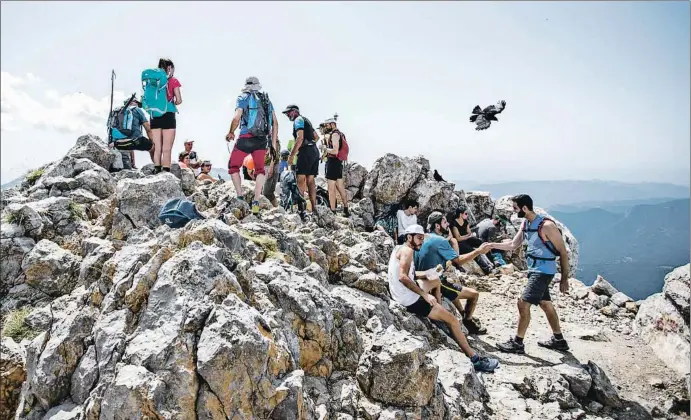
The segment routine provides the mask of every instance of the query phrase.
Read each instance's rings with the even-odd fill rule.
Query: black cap
[[[294,110],[298,112],[299,112],[299,108],[298,106],[294,104],[289,104],[291,105],[287,105],[285,109],[282,113],[286,114],[287,113]]]

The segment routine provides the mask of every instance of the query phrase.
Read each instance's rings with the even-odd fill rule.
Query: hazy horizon
[[[257,76],[278,109],[295,102],[314,123],[339,112],[339,125],[348,136],[352,159],[370,168],[375,159],[389,152],[410,157],[421,154],[448,180],[483,183],[499,183],[529,180],[603,180],[689,185],[690,43],[689,2],[223,2],[167,3],[165,9],[155,2],[2,2],[1,13],[2,108],[1,174],[3,183],[63,155],[87,131],[105,137],[105,122],[109,105],[111,68],[116,70],[116,106],[127,92],[140,91],[140,71],[155,64],[160,56],[172,57],[183,88],[174,156],[186,138],[193,138],[200,157],[212,159],[215,167],[226,167],[228,155],[224,139],[233,113],[234,102],[246,76]],[[491,105],[501,99],[508,101],[505,110],[487,131],[477,132],[467,120],[474,105]],[[235,23],[246,16],[261,17],[263,30],[253,31],[252,48],[245,48],[248,34]],[[146,27],[137,23],[130,37],[122,37],[124,17],[155,15],[160,19]],[[280,138],[284,146],[291,136],[290,122],[279,114]],[[138,166],[148,163],[148,154],[137,153]],[[126,41],[122,54],[113,46]]]

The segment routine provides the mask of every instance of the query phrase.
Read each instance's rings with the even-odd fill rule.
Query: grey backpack
[[[261,92],[255,92],[252,94],[256,95],[255,108],[250,107],[247,117],[248,127],[248,133],[255,137],[263,138],[269,135],[269,119],[270,113],[268,104],[269,102],[268,94]]]

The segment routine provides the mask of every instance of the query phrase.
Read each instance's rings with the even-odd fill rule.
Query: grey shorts
[[[550,284],[555,275],[532,272],[528,272],[528,283],[522,292],[521,299],[534,305],[539,305],[541,301],[551,301],[551,297],[549,291]]]

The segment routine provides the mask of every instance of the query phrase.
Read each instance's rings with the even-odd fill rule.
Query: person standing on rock
[[[264,163],[270,136],[272,149],[277,152],[278,126],[273,106],[267,94],[262,91],[262,87],[257,77],[248,77],[242,90],[236,101],[236,111],[226,138],[228,142],[235,140],[235,130],[240,126],[240,134],[231,153],[228,164],[228,171],[231,176],[236,192],[237,198],[243,200],[243,194],[241,186],[242,180],[239,173],[246,156],[251,155],[255,166],[255,192],[252,204],[252,214],[259,214],[259,202],[265,182],[265,172]]]
[[[416,283],[416,279],[423,279],[427,281],[432,281],[436,279],[416,270],[414,262],[414,253],[422,247],[425,240],[424,231],[421,226],[414,224],[406,228],[403,232],[405,239],[404,244],[396,246],[391,255],[388,268],[388,280],[390,293],[393,299],[405,307],[408,312],[437,321],[442,321],[448,326],[454,339],[461,349],[471,361],[475,369],[479,371],[492,372],[498,367],[499,363],[496,359],[481,357],[475,353],[469,345],[457,318],[444,308],[432,295],[427,293]]]
[[[569,260],[567,250],[560,231],[554,222],[536,214],[533,209],[533,200],[529,195],[521,194],[512,198],[513,210],[521,218],[525,219],[519,231],[511,241],[499,243],[490,243],[492,248],[505,251],[512,251],[518,249],[525,239],[527,243],[526,260],[528,268],[528,283],[517,303],[519,314],[518,326],[516,336],[503,343],[496,345],[499,350],[506,352],[523,354],[525,352],[523,340],[531,319],[531,305],[539,305],[544,312],[554,334],[549,340],[537,342],[542,347],[564,351],[570,349],[561,332],[558,315],[551,301],[549,290],[550,284],[557,272],[556,257],[560,259],[561,272],[560,291],[564,293],[568,293]]]
[[[165,113],[160,116],[152,117],[150,121],[150,125],[152,133],[151,136],[154,146],[153,156],[154,164],[154,173],[158,173],[162,171],[170,172],[172,150],[175,139],[176,131],[176,114],[178,111],[177,106],[182,103],[181,89],[181,83],[174,77],[175,67],[173,62],[169,59],[161,58],[158,64],[158,69],[165,71],[167,77],[166,90],[167,107]],[[148,99],[145,95],[144,100]],[[146,110],[151,113],[149,109]]]
[[[421,270],[428,270],[440,265],[445,268],[449,262],[460,266],[488,252],[491,248],[488,244],[484,244],[467,254],[459,255],[452,247],[447,237],[449,225],[441,212],[432,212],[428,217],[428,226],[429,234],[424,243],[415,253],[415,265]],[[452,286],[443,276],[441,282],[441,295],[453,303],[453,304],[463,316],[463,323],[471,334],[485,334],[486,330],[473,315],[479,299],[479,293],[474,289],[467,287]],[[462,298],[466,300],[465,309],[461,302]]]
[[[329,118],[323,124],[323,130],[325,134],[326,146],[325,153],[326,157],[325,170],[325,175],[328,185],[329,201],[331,209],[335,214],[336,208],[336,191],[341,198],[343,205],[343,213],[345,217],[349,217],[348,202],[347,196],[343,179],[343,161],[337,156],[343,146],[342,142],[343,134],[338,130],[335,118]]]
[[[319,139],[317,132],[308,119],[301,115],[297,105],[292,104],[287,106],[283,112],[293,124],[293,137],[296,139],[295,144],[291,151],[288,161],[292,162],[297,153],[296,171],[298,187],[303,196],[308,190],[311,206],[312,213],[317,206],[316,197],[316,187],[315,178],[318,174],[319,166],[319,151],[316,143]]]

